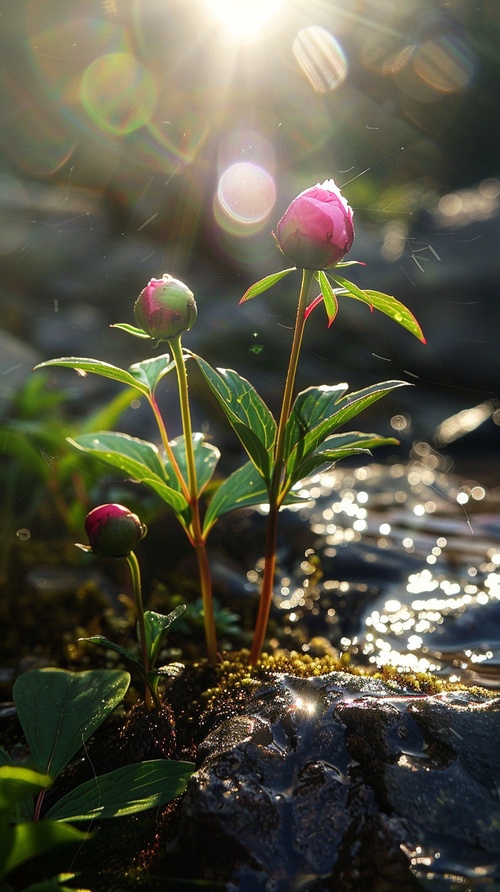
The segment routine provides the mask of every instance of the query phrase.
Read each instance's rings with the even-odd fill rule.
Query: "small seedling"
[[[245,292],[242,302],[255,298],[286,276],[301,270],[301,282],[280,414],[277,421],[252,385],[234,370],[214,367],[181,345],[182,334],[189,331],[198,316],[194,295],[186,285],[169,275],[150,281],[135,303],[135,325],[120,323],[114,326],[155,346],[166,340],[171,352],[134,364],[126,370],[98,360],[70,356],[41,363],[42,367],[63,366],[108,377],[137,390],[148,399],[158,427],[161,446],[125,434],[106,430],[75,436],[71,443],[154,490],[172,509],[194,549],[198,563],[208,657],[212,661],[219,659],[210,570],[206,545],[211,529],[221,516],[236,509],[267,503],[269,507],[261,592],[250,657],[251,665],[259,660],[265,641],[276,571],[276,546],[279,511],[285,506],[305,499],[299,491],[308,477],[348,456],[370,454],[372,448],[399,442],[393,438],[354,430],[338,432],[362,411],[406,381],[395,380],[374,384],[350,394],[347,384],[321,385],[296,393],[296,379],[305,326],[316,306],[324,304],[329,327],[338,315],[339,298],[350,297],[380,311],[425,343],[421,328],[412,313],[395,298],[378,291],[362,289],[344,277],[343,270],[359,261],[343,261],[354,241],[353,212],[332,179],[300,193],[277,224],[275,237],[277,245],[292,267],[267,276]],[[207,504],[203,500],[219,459],[219,450],[200,433],[192,432],[187,371],[188,362],[196,362],[247,454],[249,460],[219,484]],[[175,369],[177,377],[183,436],[171,439],[156,399],[156,389],[163,377]],[[144,648],[148,633],[146,628],[140,637]]]

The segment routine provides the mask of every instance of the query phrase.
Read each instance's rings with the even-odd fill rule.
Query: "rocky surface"
[[[198,746],[198,772],[193,776],[179,810],[175,840],[170,843],[167,862],[174,875],[201,879],[219,889],[271,892],[339,890],[346,892],[428,889],[440,890],[500,888],[500,752],[497,744],[500,731],[500,699],[469,691],[419,693],[392,682],[334,672],[314,678],[299,678],[274,672],[246,698],[237,697],[232,709],[239,713],[224,720],[215,705],[218,723]]]

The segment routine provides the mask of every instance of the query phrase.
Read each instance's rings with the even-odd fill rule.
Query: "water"
[[[288,542],[300,541],[300,523],[308,523],[311,535],[299,562],[288,559],[275,600],[290,642],[304,652],[311,652],[311,636],[323,637],[338,650],[351,654],[352,660],[373,668],[388,664],[410,671],[435,673],[451,680],[500,688],[500,490],[474,481],[464,481],[440,469],[441,458],[426,444],[419,444],[414,461],[382,467],[376,464],[356,469],[338,469],[312,480],[308,489],[313,500],[284,521]],[[307,629],[307,636],[302,641],[300,627]]]

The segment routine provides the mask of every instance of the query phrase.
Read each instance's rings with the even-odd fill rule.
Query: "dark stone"
[[[176,875],[212,882],[214,888],[269,892],[341,890],[345,892],[433,889],[473,888],[466,883],[481,870],[482,888],[495,889],[500,881],[500,826],[499,767],[500,699],[469,692],[424,695],[377,680],[337,672],[305,679],[274,673],[243,700],[237,693],[238,715],[223,720],[216,705],[219,723],[198,746],[199,769],[190,781],[176,818],[175,839],[168,844],[167,862]],[[210,717],[204,716],[205,726],[210,728]]]

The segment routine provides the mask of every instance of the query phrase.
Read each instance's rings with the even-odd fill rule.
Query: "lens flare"
[[[206,6],[208,10],[218,21],[228,35],[241,41],[245,41],[253,39],[275,15],[283,4],[283,0],[206,0]]]
[[[419,77],[437,91],[444,93],[452,93],[467,88],[470,84],[474,76],[477,64],[475,55],[471,48],[460,38],[449,35],[428,41],[421,46],[417,52],[414,61],[414,68]]]
[[[130,52],[108,53],[95,59],[86,69],[82,77],[80,91],[81,101],[87,113],[96,124],[106,131],[120,135],[133,132],[148,123],[151,119],[155,109],[157,97],[156,85],[153,77],[147,68]]]
[[[263,225],[274,207],[276,192],[274,180],[271,174],[263,168],[253,162],[236,162],[227,168],[220,177],[214,203],[214,212],[216,219],[220,226],[234,234],[245,235],[251,235],[258,231]]]
[[[314,90],[320,93],[330,92],[340,85],[347,75],[347,63],[342,49],[331,33],[321,26],[309,26],[299,31],[293,43],[293,52],[299,64]]]

